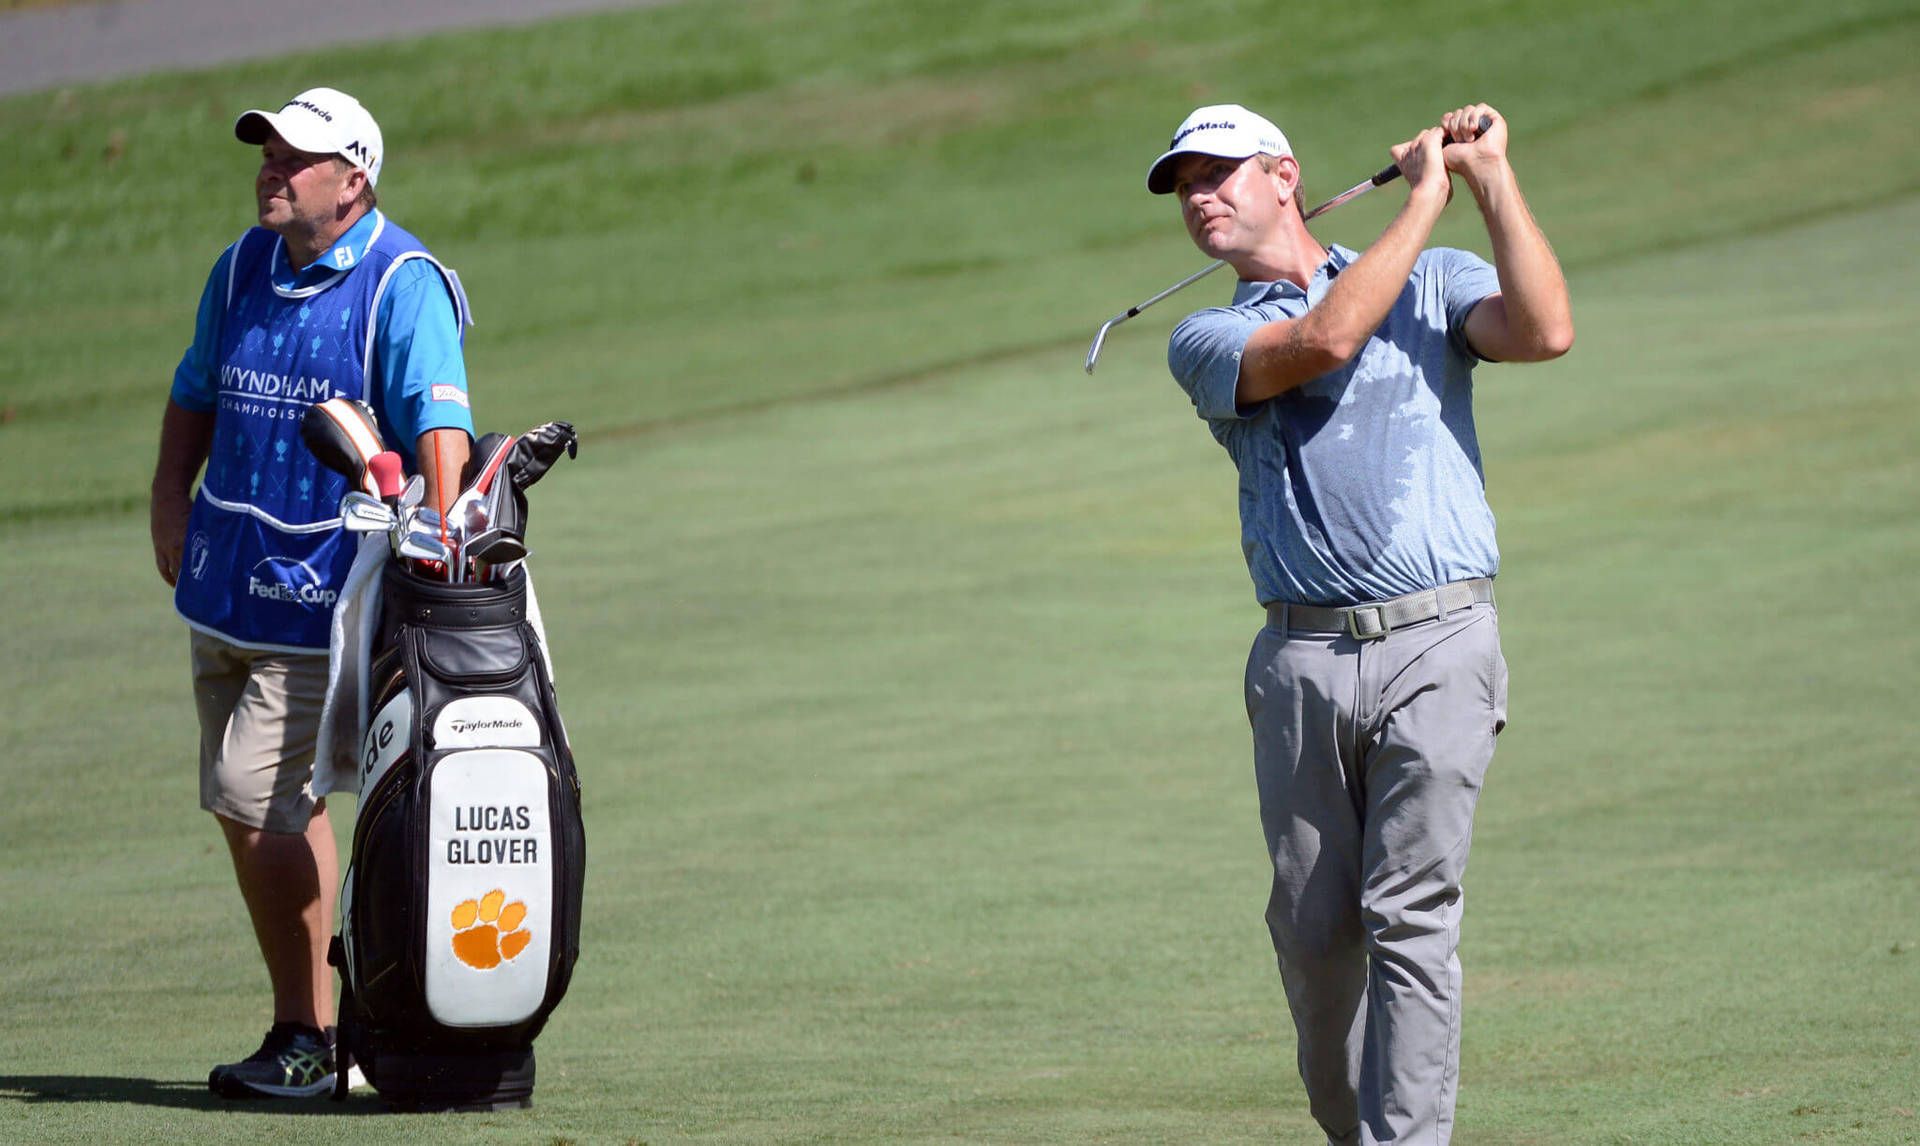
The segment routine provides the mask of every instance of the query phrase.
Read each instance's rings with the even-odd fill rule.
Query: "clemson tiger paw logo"
[[[451,920],[454,930],[452,941],[454,953],[465,965],[482,970],[492,969],[520,954],[531,941],[531,933],[520,926],[527,914],[523,901],[506,902],[505,891],[496,889],[475,900],[464,900],[453,909]]]

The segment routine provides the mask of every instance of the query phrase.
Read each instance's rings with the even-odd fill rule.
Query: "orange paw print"
[[[507,904],[505,892],[495,889],[477,900],[464,900],[453,909],[451,920],[455,932],[452,942],[455,955],[466,965],[483,970],[495,968],[504,960],[512,960],[531,942],[531,934],[520,926],[526,915],[525,904],[519,900]]]

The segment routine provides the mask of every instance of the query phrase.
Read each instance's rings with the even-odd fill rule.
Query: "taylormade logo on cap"
[[[1288,140],[1271,121],[1236,104],[1203,106],[1190,114],[1175,132],[1166,151],[1151,166],[1147,179],[1148,190],[1155,194],[1169,193],[1173,188],[1173,170],[1178,157],[1188,154],[1201,154],[1241,160],[1258,153],[1285,157],[1292,154]]]
[[[247,144],[263,144],[273,132],[297,150],[319,154],[337,154],[368,173],[369,182],[376,185],[383,161],[383,141],[379,126],[363,106],[352,96],[332,88],[318,87],[298,93],[276,113],[257,109],[246,112],[235,121],[235,137]]]

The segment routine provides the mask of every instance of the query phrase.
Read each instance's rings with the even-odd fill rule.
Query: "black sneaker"
[[[209,1076],[209,1089],[225,1098],[289,1097],[314,1097],[329,1093],[334,1085],[334,1062],[332,1046],[322,1033],[301,1023],[275,1022],[256,1052],[243,1061],[214,1067]]]

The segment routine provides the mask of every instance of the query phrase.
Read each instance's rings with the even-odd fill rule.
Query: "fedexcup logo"
[[[254,566],[248,577],[248,595],[261,600],[297,605],[308,610],[324,609],[331,610],[337,600],[338,592],[325,586],[320,576],[304,562],[282,556],[268,556]]]

